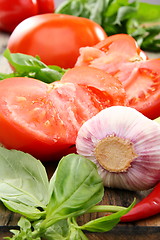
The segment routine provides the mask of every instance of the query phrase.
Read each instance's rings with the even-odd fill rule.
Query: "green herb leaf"
[[[120,218],[131,210],[135,204],[135,199],[132,204],[127,208],[112,214],[107,216],[101,217],[97,219],[91,221],[79,227],[83,230],[85,230],[93,232],[106,232],[110,230],[115,226],[117,225],[120,220]]]
[[[14,211],[22,214],[30,218],[38,218],[45,213],[38,210],[37,207],[45,208],[49,200],[49,194],[48,187],[49,187],[47,174],[44,167],[41,162],[36,159],[30,155],[20,151],[12,150],[8,150],[4,148],[0,147],[0,200],[10,209]]]
[[[22,216],[18,222],[18,226],[20,227],[20,230],[15,230],[13,229],[9,231],[15,235],[12,238],[8,237],[7,237],[3,239],[14,240],[33,240],[32,235],[32,229],[31,229],[32,227],[30,221],[27,220],[27,219],[23,217]],[[39,237],[37,237],[33,239],[37,240],[41,240],[41,238]]]
[[[79,227],[77,223],[75,218],[73,217],[71,218],[69,218],[68,221],[69,229],[68,240],[72,239],[77,240],[88,240],[88,239],[81,229]]]
[[[63,3],[56,9],[56,13],[60,13],[78,16],[88,18],[100,24],[107,34],[109,36],[114,34],[123,33],[129,34],[135,38],[142,49],[149,51],[160,51],[160,44],[158,39],[160,32],[159,28],[160,24],[160,5],[153,4],[140,2],[141,1],[135,0],[131,1],[127,0],[88,0],[90,1],[84,0],[68,0]],[[152,33],[149,28],[144,25],[153,25],[153,22],[157,22],[156,28],[152,27]]]
[[[139,3],[137,10],[135,14],[136,19],[141,23],[148,22],[152,22],[159,21],[160,19],[160,5],[148,3],[140,2]]]
[[[91,20],[96,22],[101,25],[102,24],[103,12],[106,2],[105,0],[70,0],[63,2],[56,10],[55,12],[58,13],[73,15],[81,17],[83,17],[91,19]]]
[[[24,54],[20,53],[10,53],[9,49],[6,49],[3,54],[10,64],[14,69],[14,72],[10,74],[6,74],[0,73],[0,80],[11,77],[29,77],[33,78],[38,79],[44,82],[49,83],[56,81],[61,79],[66,70],[61,69],[60,67],[54,66],[48,66],[39,60],[39,58]]]
[[[18,72],[25,72],[31,71],[29,72],[35,71],[41,68],[45,68],[48,66],[44,64],[44,63],[40,61],[38,57],[36,58],[32,56],[20,53],[10,53],[9,49],[6,49],[3,54],[3,55],[15,69]]]
[[[48,240],[56,240],[54,239],[60,240],[64,240],[69,238],[67,237],[69,233],[69,227],[68,223],[66,219],[62,220],[61,220],[57,222],[53,225],[47,229],[43,235],[43,239],[44,238]]]
[[[62,219],[82,214],[101,200],[103,196],[104,192],[103,184],[101,179],[99,175],[95,164],[90,161],[82,156],[74,154],[69,154],[61,159],[57,168],[51,180],[50,185],[50,191],[52,191],[52,195],[49,203],[46,210],[47,216],[46,214],[46,219],[42,225],[46,227],[51,225],[55,222]]]
[[[0,73],[0,80],[6,79],[9,78],[17,76],[16,75],[15,73],[7,73],[9,74],[4,73]]]

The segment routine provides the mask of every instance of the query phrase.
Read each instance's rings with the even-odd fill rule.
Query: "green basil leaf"
[[[85,236],[85,234],[79,229],[73,228],[72,226],[72,228],[69,235],[67,239],[69,240],[73,239],[76,240],[88,240],[87,236]]]
[[[60,80],[65,72],[65,70],[57,66],[48,66],[39,60],[39,58],[24,54],[20,53],[10,53],[9,49],[6,49],[3,54],[14,69],[14,72],[10,74],[6,74],[0,73],[0,80],[11,77],[29,77],[33,78],[38,79],[44,82],[49,83],[59,80]]]
[[[3,54],[4,56],[15,69],[15,71],[20,72],[27,72],[28,70],[31,71],[37,71],[41,68],[46,68],[47,66],[37,58],[32,56],[20,53],[10,53],[9,49],[6,49]]]
[[[11,201],[3,199],[3,201],[2,199],[4,205],[11,211],[18,213],[26,217],[31,220],[36,220],[43,217],[44,214],[45,216],[45,211],[41,211],[37,208],[32,206],[29,206],[24,204],[18,203]]]
[[[111,2],[110,0],[108,4],[107,4],[105,9],[104,10],[105,17],[110,17],[114,15],[117,15],[118,12],[121,7],[130,5],[131,4],[127,1],[129,0],[112,0]]]
[[[62,220],[61,220],[52,225],[51,227],[47,228],[47,229],[43,235],[43,238],[49,240],[55,240],[55,239],[59,240],[63,240],[68,239],[69,229],[68,223],[66,219]]]
[[[102,23],[103,16],[103,12],[106,2],[105,0],[70,0],[64,2],[56,9],[56,13],[68,14],[71,15],[88,18],[96,22],[101,25]]]
[[[15,235],[11,238],[9,238],[7,237],[3,239],[18,240],[42,240],[40,239],[42,238],[38,237],[33,238],[32,235],[32,227],[30,221],[23,217],[22,216],[18,222],[18,226],[20,227],[20,230],[15,230],[13,229],[9,231]]]
[[[16,150],[8,150],[0,146],[0,200],[8,205],[11,205],[11,208],[14,208],[12,202],[19,204],[24,204],[24,210],[26,205],[33,207],[38,207],[45,208],[49,200],[49,192],[48,187],[49,187],[47,174],[45,169],[41,162],[36,159],[30,155]],[[17,204],[16,207],[17,209]]]
[[[73,15],[88,18],[100,24],[107,34],[109,36],[114,34],[123,33],[129,34],[134,37],[139,45],[143,50],[152,51],[160,51],[160,45],[158,37],[159,37],[160,31],[157,34],[157,29],[153,29],[154,31],[154,36],[150,31],[144,27],[144,23],[151,23],[155,22],[159,23],[160,19],[160,5],[157,5],[149,3],[144,3],[137,0],[130,1],[128,0],[88,0],[90,1],[84,0],[68,0],[59,5],[56,11],[58,13]],[[149,14],[145,13],[149,12]]]
[[[104,189],[103,184],[101,178],[98,173],[96,165],[91,162],[91,161],[87,159],[82,156],[75,154],[69,154],[61,159],[55,172],[51,180],[50,185],[50,191],[52,191],[52,195],[49,203],[46,210],[46,219],[44,222],[44,226],[49,223],[50,224],[62,219],[82,214],[97,203],[101,201],[104,193]]]
[[[139,0],[139,6],[135,15],[136,19],[141,23],[144,22],[148,22],[159,21],[160,19],[160,5],[148,3],[140,2]]]
[[[75,218],[73,216],[72,218],[68,218],[69,232],[68,236],[68,240],[72,239],[77,240],[88,240],[88,238],[87,237],[79,227],[77,223]]]
[[[7,73],[9,74],[4,73],[0,73],[0,80],[6,79],[9,78],[17,76],[16,75],[15,73]]]
[[[44,82],[47,83],[52,83],[52,82],[60,80],[62,77],[64,75],[59,72],[53,69],[49,68],[43,68],[36,72],[34,78],[39,79]]]
[[[67,0],[69,1],[64,1],[56,8],[55,13],[58,13],[72,15],[79,16],[83,13],[84,9],[83,2],[85,1],[77,0]]]
[[[93,232],[103,232],[110,231],[113,227],[117,225],[120,220],[120,218],[131,210],[135,204],[135,199],[132,204],[127,208],[123,210],[121,210],[117,212],[107,216],[101,217],[97,219],[91,221],[79,227],[83,230],[85,230]]]
[[[114,22],[114,24],[118,24],[120,25],[123,23],[121,22],[132,17],[132,14],[136,12],[137,9],[135,7],[129,6],[122,6],[124,7],[120,7],[117,13],[116,18]]]

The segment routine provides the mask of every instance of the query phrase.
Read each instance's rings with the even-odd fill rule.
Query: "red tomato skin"
[[[43,14],[31,17],[25,20],[18,25],[11,35],[8,42],[8,47],[12,53],[18,52],[34,56],[38,55],[40,57],[41,61],[48,65],[57,65],[63,68],[69,68],[73,67],[79,55],[79,47],[92,46],[106,38],[106,34],[101,26],[92,21],[88,19],[84,18],[61,14],[49,14]]]
[[[38,13],[40,14],[47,13],[53,13],[55,8],[55,5],[54,0],[37,0],[38,9]]]
[[[5,31],[10,33],[14,30],[17,25],[25,19],[32,16],[42,13],[53,12],[54,10],[54,0],[44,0],[46,1],[40,0],[12,0],[14,1],[8,0],[0,0],[0,30]]]
[[[9,149],[17,149],[26,152],[43,161],[54,160],[59,160],[64,155],[70,152],[75,152],[74,146],[78,130],[83,123],[90,118],[106,107],[107,101],[106,97],[101,96],[101,92],[92,91],[86,87],[81,87],[72,83],[64,83],[56,82],[52,84],[46,84],[38,80],[18,77],[19,78],[11,78],[0,81],[0,143]]]
[[[16,0],[12,1],[8,0],[0,0],[0,29],[8,32],[12,32],[17,25],[24,19],[37,14],[38,12],[37,2],[30,0]]]

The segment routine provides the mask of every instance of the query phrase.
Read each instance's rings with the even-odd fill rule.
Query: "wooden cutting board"
[[[160,240],[160,214],[157,215],[150,218],[132,223],[124,224],[126,223],[120,223],[112,230],[106,233],[90,233],[86,232],[86,236],[91,240],[150,240]],[[103,199],[102,204],[107,204],[123,206],[127,206],[133,201],[134,197],[139,201],[147,195],[151,191],[134,192],[122,190],[116,190],[105,188],[105,194]],[[5,236],[11,236],[8,229],[16,228],[18,219],[19,219],[19,215],[11,212],[4,207],[2,203],[0,203],[0,240]],[[5,33],[0,32],[0,72],[6,73],[10,72],[10,68],[6,60],[2,55],[6,48],[9,35]],[[81,216],[78,220],[79,224],[83,224],[85,222],[103,215],[102,213],[97,214],[96,212],[92,214],[88,214]],[[56,163],[44,163],[49,177],[51,177],[56,167]],[[160,57],[160,55],[150,54],[150,57],[154,58],[156,57]]]

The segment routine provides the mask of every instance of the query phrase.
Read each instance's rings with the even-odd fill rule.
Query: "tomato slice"
[[[127,81],[127,77],[124,73],[119,79],[119,74],[121,74],[121,65],[125,63],[132,62],[132,63],[144,60],[148,59],[147,58],[147,57],[143,51],[138,47],[136,41],[130,36],[126,34],[118,34],[106,38],[105,40],[101,41],[93,47],[89,47],[83,48],[80,49],[80,55],[75,65],[76,66],[86,66],[86,65],[100,69],[101,69],[115,76],[122,82]]]
[[[81,54],[76,63],[76,66],[87,66],[97,68],[109,73],[120,81],[121,81],[123,85],[127,95],[128,105],[135,108],[146,116],[152,119],[156,118],[160,116],[160,63],[160,59],[149,59],[142,50],[138,47],[136,42],[131,36],[124,34],[118,34],[107,38],[99,43],[93,47],[81,48]]]
[[[160,67],[159,69],[160,63],[160,59],[152,59],[147,61],[141,62],[135,66],[134,70],[131,75],[127,83],[124,84],[124,85],[126,92],[129,106],[135,108],[149,118],[154,119],[160,116]]]
[[[118,105],[125,105],[126,103],[126,94],[121,82],[110,74],[107,73],[99,69],[91,67],[85,66],[81,66],[79,67],[75,67],[67,71],[63,76],[61,80],[61,82],[68,82],[77,83],[82,86],[83,85],[87,85],[89,89],[90,88],[94,87],[100,90],[102,96],[102,93],[107,96],[110,100],[108,103],[109,106]]]
[[[18,77],[2,80],[0,83],[0,141],[7,149],[17,149],[31,154],[41,160],[56,160],[63,156],[75,143],[77,133],[81,125],[87,120],[96,114],[107,106],[109,101],[108,96],[101,94],[101,91],[93,87],[89,88],[86,86],[81,86],[71,83],[56,82],[49,84],[44,83],[38,80],[27,78]]]

